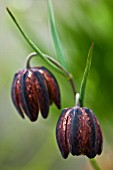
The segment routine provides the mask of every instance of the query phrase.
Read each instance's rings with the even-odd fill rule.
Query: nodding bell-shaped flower
[[[102,132],[98,121],[92,110],[89,109],[84,107],[80,107],[76,106],[78,107],[64,109],[61,114],[58,121],[56,129],[56,137],[59,148],[64,159],[65,158],[66,159],[67,158],[69,153],[70,153],[74,156],[75,155],[85,155],[89,158],[93,158],[97,155],[96,154],[100,155],[102,151],[102,142],[103,144]]]
[[[14,79],[12,85],[12,90],[11,94],[13,102],[16,108],[20,115],[24,118],[24,113],[26,114],[31,121],[36,121],[38,117],[39,110],[40,110],[43,117],[43,118],[47,118],[49,111],[49,107],[52,103],[53,101],[60,110],[60,90],[57,82],[54,76],[53,75],[47,68],[43,67],[32,67],[32,68],[20,70],[15,74]]]

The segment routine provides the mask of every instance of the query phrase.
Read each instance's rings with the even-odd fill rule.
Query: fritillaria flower
[[[84,107],[80,107],[76,106],[78,107],[64,109],[61,114],[57,124],[56,131],[56,137],[59,148],[64,159],[65,158],[66,159],[67,158],[69,153],[70,153],[74,156],[75,155],[85,155],[90,158],[94,158],[96,155],[96,154],[100,155],[102,151],[102,142],[103,144],[102,132],[98,121],[92,110],[89,109]]]
[[[39,110],[40,110],[43,117],[43,118],[47,118],[49,111],[49,107],[52,103],[53,101],[60,110],[60,92],[58,84],[54,76],[53,75],[47,68],[43,67],[32,67],[32,68],[20,70],[15,74],[14,79],[12,85],[12,90],[11,94],[13,102],[16,108],[20,115],[24,118],[24,113],[26,114],[31,121],[36,121],[38,117]]]

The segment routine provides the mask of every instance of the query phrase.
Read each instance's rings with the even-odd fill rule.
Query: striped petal
[[[45,81],[43,77],[40,72],[38,72],[35,70],[33,70],[33,76],[36,78],[35,85],[37,89],[38,97],[38,101],[40,110],[43,117],[43,118],[47,118],[49,111],[49,96],[47,86]]]
[[[69,116],[70,109],[68,108],[69,109],[64,109],[61,114],[58,121],[56,129],[56,137],[59,148],[63,157],[64,158],[66,159],[68,157],[69,151],[68,147],[66,134],[67,128],[68,114]]]
[[[23,109],[28,117],[29,117],[31,121],[36,121],[38,117],[39,108],[38,103],[38,96],[37,89],[35,83],[37,81],[36,78],[31,70],[28,70],[22,75],[21,80],[21,85],[22,97],[21,102]]]
[[[82,113],[83,119],[82,117],[83,123],[81,124],[84,124],[85,128],[83,132],[83,138],[84,136],[83,141],[84,153],[87,157],[92,158],[94,158],[96,155],[96,139],[97,141],[96,134],[96,127],[94,117],[93,111],[92,113],[88,108],[82,108]]]
[[[23,71],[24,70],[20,71],[19,72],[15,74],[12,85],[11,94],[12,100],[18,112],[21,116],[23,119],[24,117],[24,115],[22,110],[20,106],[19,100],[20,88],[20,78],[23,72]]]
[[[43,67],[38,67],[38,71],[39,70],[41,74],[43,74],[44,77],[46,81],[49,94],[50,102],[51,104],[52,102],[52,101],[56,104],[57,108],[61,109],[59,108],[61,108],[60,93],[59,85],[58,85],[57,81],[54,76],[47,68]]]
[[[101,154],[103,145],[101,144],[103,144],[103,140],[102,131],[100,127],[99,123],[95,115],[94,116],[96,128],[96,136],[97,134],[96,140],[97,138],[96,143],[96,152],[99,156]]]
[[[82,150],[82,125],[81,121],[82,113],[80,108],[78,107],[77,106],[75,110],[75,108],[70,111],[70,114],[68,118],[67,134],[68,144],[70,147],[70,151],[72,154],[73,155],[80,155]]]

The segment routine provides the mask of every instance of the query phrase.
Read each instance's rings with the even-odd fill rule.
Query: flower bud
[[[84,107],[81,108],[77,106],[77,107],[74,108],[64,109],[61,114],[57,124],[56,131],[56,137],[59,148],[63,157],[66,158],[67,158],[69,153],[71,153],[73,155],[85,155],[89,158],[93,158],[97,155],[96,154],[100,155],[102,151],[102,145],[103,141],[102,136],[102,132],[98,121],[92,110],[89,109]]]

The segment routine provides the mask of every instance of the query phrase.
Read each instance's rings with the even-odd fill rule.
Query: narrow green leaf
[[[76,91],[72,76],[67,70],[66,68],[61,65],[63,64],[61,64],[53,58],[41,52],[39,49],[30,39],[25,33],[19,24],[14,16],[8,8],[6,8],[7,11],[14,22],[19,30],[23,36],[24,38],[27,42],[32,48],[41,59],[48,64],[57,72],[66,77],[67,77],[67,78],[69,81],[72,87],[72,89],[74,93],[75,96],[76,92]]]
[[[92,58],[93,48],[94,48],[94,44],[93,42],[89,50],[86,64],[85,70],[83,76],[82,83],[81,81],[80,94],[80,100],[79,98],[80,102],[80,106],[83,107],[85,93],[86,85],[88,74],[90,70]]]
[[[23,36],[24,38],[27,42],[37,54],[43,61],[44,59],[44,63],[45,62],[51,66],[54,70],[63,75],[65,75],[61,70],[59,66],[58,68],[58,64],[56,67],[54,63],[56,62],[55,61],[53,58],[46,55],[39,50],[39,49],[31,40],[25,33],[21,27],[12,13],[9,9],[9,8],[6,7],[6,9],[12,19]],[[60,64],[59,65],[60,67]]]
[[[62,66],[65,66],[63,67],[67,68],[66,62],[64,54],[60,41],[57,31],[55,22],[53,9],[51,0],[48,0],[48,9],[49,13],[50,25],[51,30],[54,44],[58,59]]]

